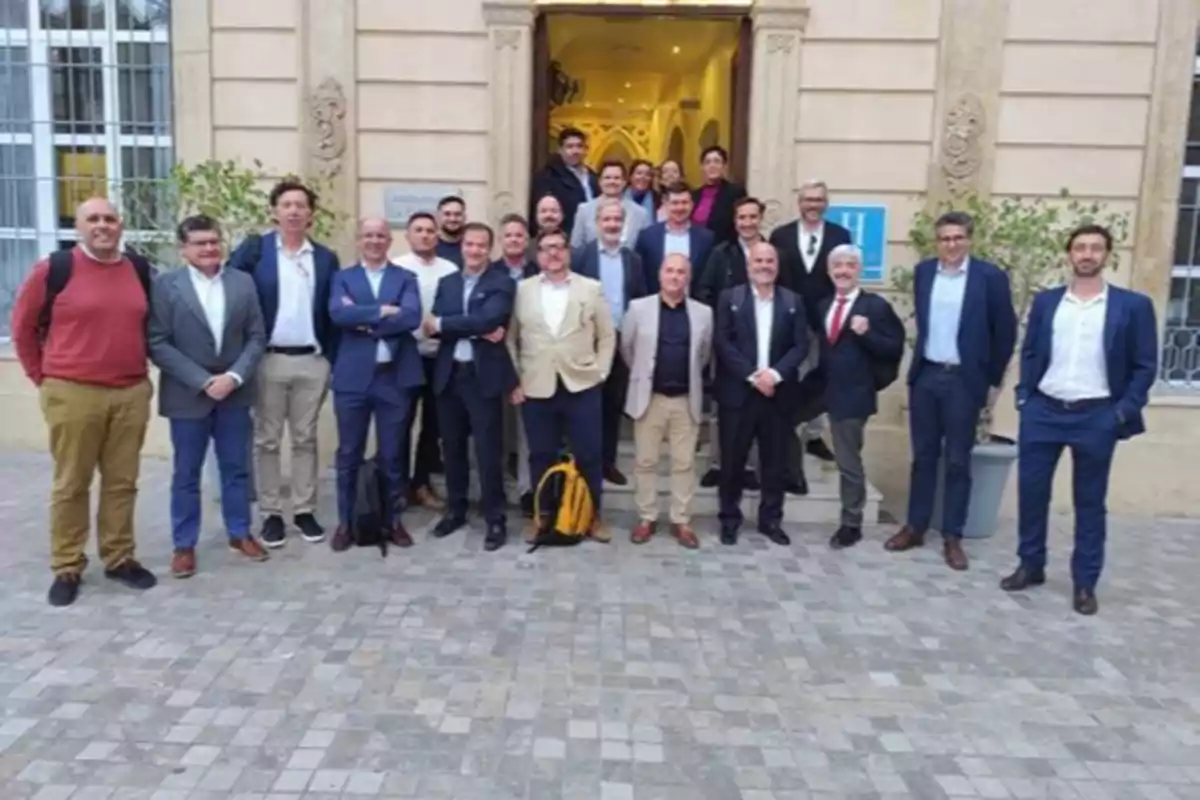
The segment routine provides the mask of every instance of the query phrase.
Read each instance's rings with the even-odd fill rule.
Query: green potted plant
[[[1026,200],[1019,197],[987,198],[972,195],[953,201],[946,200],[914,214],[909,233],[910,243],[921,260],[937,257],[934,222],[943,213],[954,210],[965,211],[973,217],[975,225],[970,255],[996,264],[1009,275],[1014,309],[1018,322],[1017,348],[1003,383],[998,404],[1007,402],[1018,376],[1019,353],[1032,300],[1040,290],[1061,284],[1066,276],[1064,247],[1070,230],[1091,221],[1109,227],[1115,242],[1109,266],[1115,270],[1120,264],[1120,249],[1128,239],[1130,222],[1128,214],[1114,212],[1101,203],[1076,200],[1064,189],[1054,203],[1042,198]],[[986,409],[981,413],[972,458],[972,486],[964,537],[983,538],[994,534],[1004,492],[1018,452],[1016,435],[1004,436],[994,432],[994,411]],[[913,266],[892,269],[890,283],[898,306],[912,322]],[[941,523],[941,486],[940,481],[932,527],[937,530]]]

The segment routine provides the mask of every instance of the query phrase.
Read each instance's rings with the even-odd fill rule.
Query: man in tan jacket
[[[636,544],[646,543],[654,534],[658,517],[657,486],[660,449],[664,437],[668,440],[670,459],[671,521],[673,534],[684,548],[698,548],[698,541],[690,526],[690,507],[695,485],[695,451],[702,415],[703,375],[711,354],[713,327],[712,308],[687,297],[692,265],[684,255],[668,254],[659,272],[660,293],[632,301],[622,321],[620,341],[622,358],[629,366],[630,376],[624,411],[635,420],[635,496],[640,518],[630,538]]]
[[[535,487],[546,469],[553,465],[564,445],[568,446],[591,490],[598,514],[601,503],[602,475],[601,433],[602,385],[611,371],[616,338],[611,315],[599,282],[571,272],[568,241],[561,231],[540,233],[537,243],[537,259],[541,274],[523,280],[518,287],[506,342],[521,382],[512,395],[513,405],[521,405],[528,445],[531,481]],[[598,528],[592,536],[606,541],[609,535]]]

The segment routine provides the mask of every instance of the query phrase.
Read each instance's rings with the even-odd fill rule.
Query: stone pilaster
[[[1200,20],[1200,4],[1195,0],[1159,0],[1157,46],[1149,113],[1148,136],[1145,149],[1135,231],[1131,286],[1153,298],[1161,323],[1169,291],[1180,187],[1180,177],[1187,135],[1196,39]]]
[[[532,63],[534,8],[532,0],[484,0],[483,11],[488,34],[489,126],[488,171],[488,218],[494,223],[504,214],[512,212],[524,213],[527,208],[531,168],[532,108]]]
[[[187,164],[194,164],[211,158],[214,153],[213,120],[212,29],[210,0],[193,0],[175,4],[171,14],[171,32],[174,106],[173,141],[176,160]]]
[[[927,196],[930,202],[973,194],[987,195],[991,189],[1003,67],[1004,32],[1007,28],[1010,0],[943,0],[935,108],[935,130]]]
[[[358,215],[358,174],[356,152],[357,119],[355,105],[357,80],[355,3],[342,0],[302,0],[299,35],[301,64],[300,75],[302,164],[306,175],[325,181],[326,202],[356,220]],[[354,225],[344,226],[338,237],[330,244],[344,257],[354,252]]]
[[[770,229],[791,214],[796,183],[796,125],[800,83],[800,50],[809,12],[806,0],[759,0],[751,10],[754,34],[749,130],[750,137],[747,176],[748,192],[766,204],[764,229]]]

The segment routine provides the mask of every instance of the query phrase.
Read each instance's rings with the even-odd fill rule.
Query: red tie
[[[828,340],[830,344],[835,344],[841,332],[845,310],[848,298],[844,296],[837,296],[836,303],[828,335]]]

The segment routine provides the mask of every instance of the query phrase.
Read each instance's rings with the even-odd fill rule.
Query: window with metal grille
[[[134,243],[173,222],[157,212],[155,200],[173,163],[169,22],[170,0],[0,0],[0,338],[6,338],[15,293],[35,262],[53,250],[74,245],[73,210],[84,199],[101,194],[113,201],[126,217],[126,243]]]

